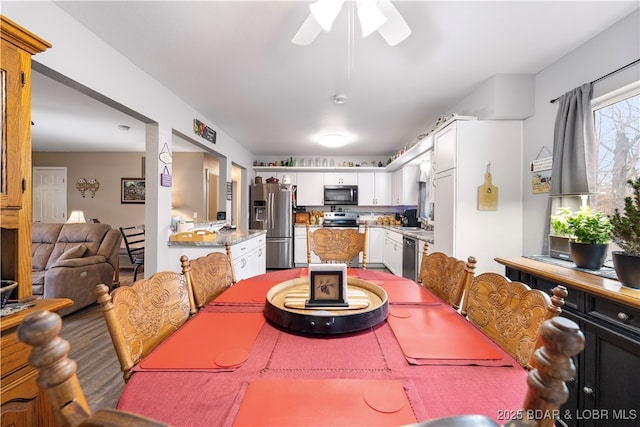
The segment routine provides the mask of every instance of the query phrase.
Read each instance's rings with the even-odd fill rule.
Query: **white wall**
[[[640,11],[636,11],[537,74],[535,86],[535,115],[525,120],[523,156],[524,208],[523,255],[539,254],[542,250],[548,198],[547,194],[533,194],[530,187],[531,174],[529,170],[530,161],[534,159],[543,146],[553,149],[553,131],[557,106],[549,101],[585,83],[593,81],[615,70],[640,58]],[[640,67],[636,66],[627,71],[603,80],[594,85],[594,97],[616,88],[640,79]]]

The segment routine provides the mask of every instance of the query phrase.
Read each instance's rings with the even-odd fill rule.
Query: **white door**
[[[33,222],[52,223],[64,223],[67,219],[67,167],[33,167]]]

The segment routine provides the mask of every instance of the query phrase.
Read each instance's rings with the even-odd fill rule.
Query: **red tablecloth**
[[[402,389],[413,417],[418,420],[453,414],[480,413],[497,419],[499,411],[520,409],[527,390],[526,373],[520,366],[480,366],[477,360],[457,360],[452,365],[435,358],[433,363],[413,364],[409,362],[389,322],[384,321],[378,325],[360,332],[328,337],[302,335],[283,330],[267,322],[258,333],[244,363],[231,370],[205,370],[197,372],[178,369],[161,371],[143,370],[135,372],[127,384],[118,405],[119,409],[140,413],[177,426],[205,426],[233,425],[240,413],[239,422],[262,420],[262,424],[283,425],[292,420],[300,420],[316,403],[308,393],[310,384],[326,386],[331,399],[346,392],[345,399],[355,399],[364,384],[370,384],[365,389],[383,389],[380,384],[391,384]],[[242,313],[260,313],[257,306],[236,303],[211,304],[195,316],[234,311]],[[243,281],[247,287],[299,277],[301,269],[263,275]],[[395,281],[395,286],[419,286],[414,283],[384,273],[354,270],[357,276],[366,280]],[[448,316],[454,314],[452,309],[432,304],[402,305],[391,306],[391,310],[436,310]],[[246,408],[255,408],[256,389],[261,402],[269,405],[269,418],[247,418]],[[277,395],[296,392],[300,401],[294,406],[287,405],[288,411],[282,419],[278,419],[280,401]],[[476,330],[473,325],[461,318],[460,330]],[[335,408],[336,419],[348,420],[338,404]],[[316,419],[319,425],[336,425],[335,420]],[[230,331],[240,331],[234,323],[225,321],[224,326]],[[398,425],[398,419],[390,417],[379,424]],[[265,394],[264,385],[274,385],[277,393]],[[493,349],[505,357],[498,347],[490,342]],[[347,389],[340,391],[333,390],[336,384]]]

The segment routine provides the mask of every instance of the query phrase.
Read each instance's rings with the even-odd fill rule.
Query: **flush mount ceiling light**
[[[351,0],[356,2],[358,17],[361,25],[363,38],[377,30],[390,46],[394,46],[404,40],[411,34],[411,30],[405,21],[390,0]],[[346,0],[319,0],[310,5],[310,13],[293,38],[292,43],[299,45],[308,45],[312,43],[322,30],[330,31],[333,23]]]
[[[130,130],[130,126],[122,124],[117,126],[118,130],[126,132]]]
[[[346,102],[347,98],[346,96],[342,95],[335,95],[333,99],[333,102],[337,104],[343,104]]]
[[[339,134],[328,134],[320,137],[319,141],[321,145],[331,148],[342,147],[348,143],[348,139],[345,135]]]

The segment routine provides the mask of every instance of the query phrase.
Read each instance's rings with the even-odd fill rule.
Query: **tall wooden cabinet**
[[[22,299],[31,296],[31,231],[32,227],[31,164],[31,94],[30,90],[31,64],[31,55],[42,52],[52,45],[1,15],[1,53],[2,57],[0,75],[3,89],[0,95],[2,107],[2,138],[1,163],[2,167],[0,179],[1,269],[1,278],[19,281],[18,297]]]
[[[1,49],[0,74],[1,127],[2,133],[1,151],[0,204],[1,278],[18,281],[18,299],[27,300],[32,294],[31,270],[32,266],[31,245],[32,219],[31,146],[31,94],[30,90],[31,56],[50,48],[50,44],[0,14]],[[26,363],[30,350],[26,345],[17,341],[16,332],[18,326],[27,314],[37,309],[56,311],[73,303],[67,299],[34,300],[35,307],[0,319],[1,333],[0,341],[1,365],[0,396],[0,425],[5,426],[46,426],[55,424],[47,402],[35,381],[37,371]]]

